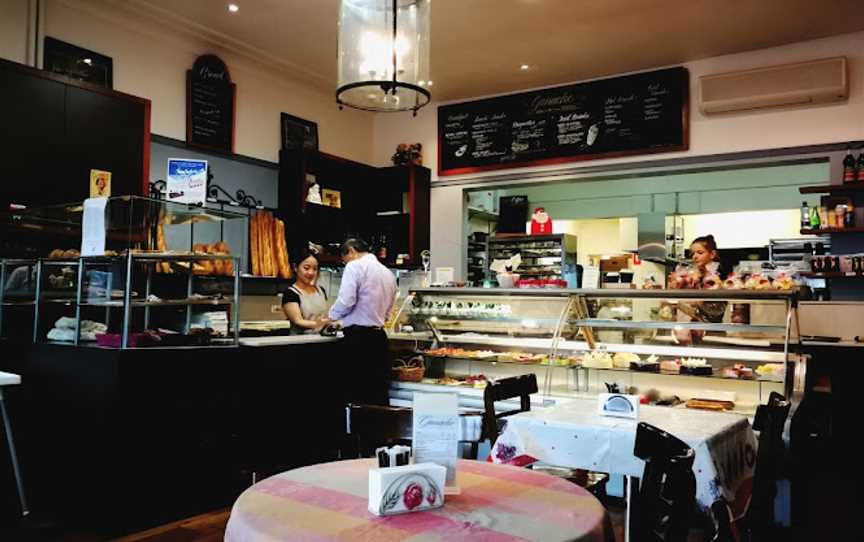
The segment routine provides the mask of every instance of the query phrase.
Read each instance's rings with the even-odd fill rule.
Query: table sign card
[[[639,396],[608,393],[599,394],[598,403],[598,411],[601,415],[626,418],[637,420],[639,413]]]
[[[106,206],[108,199],[105,197],[95,197],[84,200],[84,208],[82,222],[82,240],[80,252],[82,256],[104,256],[106,239],[106,230],[105,226],[106,218]]]
[[[166,182],[167,198],[172,201],[193,204],[203,204],[207,196],[207,169],[208,165],[206,160],[168,158]]]
[[[446,493],[458,494],[455,477],[455,469],[458,456],[460,425],[458,410],[458,395],[454,393],[425,393],[415,392],[413,400],[413,442],[415,463],[432,462],[446,467]]]

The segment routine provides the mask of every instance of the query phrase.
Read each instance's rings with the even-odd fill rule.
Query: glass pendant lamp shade
[[[429,79],[429,54],[430,0],[341,0],[338,36],[338,87],[336,96],[337,104],[364,110],[382,112],[416,110],[430,102]]]

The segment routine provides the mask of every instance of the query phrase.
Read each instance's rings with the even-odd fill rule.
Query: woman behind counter
[[[719,253],[716,242],[712,234],[694,239],[690,246],[690,253],[693,266],[698,273],[694,287],[702,289],[716,289],[720,287],[724,278],[720,268]],[[726,308],[726,301],[697,301],[690,303],[678,303],[678,321],[691,322],[706,322],[717,323],[722,322]],[[678,343],[687,344],[700,341],[704,337],[705,331],[678,329],[673,331],[673,337]]]
[[[326,292],[317,283],[319,272],[319,263],[317,257],[314,253],[307,251],[300,255],[299,259],[292,259],[291,264],[295,274],[295,283],[282,294],[282,309],[286,317],[292,323],[291,334],[316,333],[331,321],[327,318],[328,305]]]

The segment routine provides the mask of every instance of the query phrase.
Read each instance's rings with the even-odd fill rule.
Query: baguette
[[[163,253],[167,252],[167,246],[164,231],[164,225],[161,221],[157,226],[157,234],[156,247],[158,252]],[[157,262],[156,267],[156,272],[162,272],[167,274],[172,272],[171,267],[169,262],[165,261],[166,262]]]
[[[291,270],[288,261],[285,233],[285,226],[283,221],[279,219],[275,219],[276,252],[277,263],[278,267],[279,277],[283,279],[289,279],[291,275]]]
[[[272,217],[266,210],[263,215],[262,235],[264,239],[263,260],[264,258],[264,275],[268,277],[274,277],[276,273],[273,264],[273,242],[272,244],[273,234]]]
[[[706,400],[700,399],[691,399],[686,402],[686,407],[690,408],[717,411],[731,410],[734,406],[734,403],[727,401]]]
[[[258,239],[259,238],[257,229],[258,221],[258,214],[256,211],[250,218],[249,228],[250,234],[250,244],[252,275],[259,277],[260,273],[259,252]]]

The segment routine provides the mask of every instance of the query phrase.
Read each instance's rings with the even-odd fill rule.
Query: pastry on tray
[[[581,365],[584,367],[590,368],[609,369],[613,368],[613,359],[611,355],[606,352],[598,351],[589,351],[582,356]]]
[[[707,376],[713,374],[713,367],[703,358],[684,358],[680,360],[680,373],[685,374]]]
[[[645,360],[635,361],[630,363],[630,369],[635,371],[648,372],[660,372],[660,364],[658,361],[650,359]]]
[[[676,373],[683,372],[680,365],[678,361],[672,360],[666,360],[660,362],[660,371],[666,373]]]
[[[631,362],[641,362],[641,358],[636,354],[623,352],[619,352],[614,355],[612,359],[613,367],[618,368],[629,368]]]

